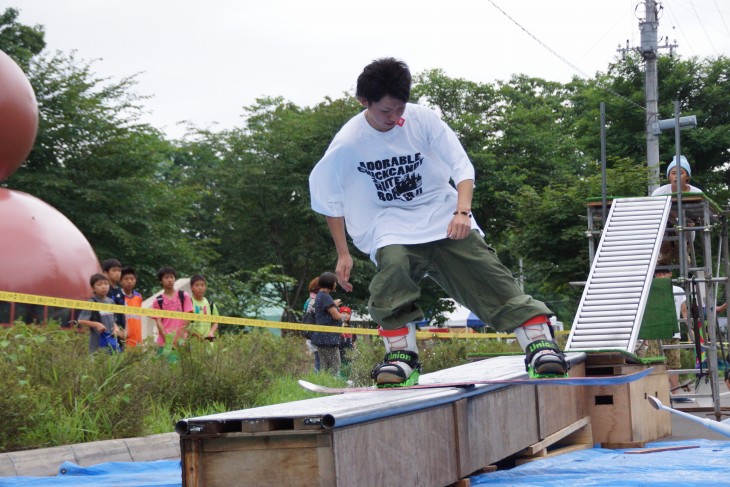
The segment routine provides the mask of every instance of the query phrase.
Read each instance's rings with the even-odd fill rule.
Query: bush
[[[114,355],[103,353],[88,354],[88,335],[53,326],[41,327],[20,324],[0,330],[0,447],[0,452],[118,438],[133,437],[173,431],[175,423],[181,419],[318,396],[299,387],[295,380],[301,378],[329,386],[344,386],[344,378],[312,373],[312,358],[307,355],[303,339],[294,335],[278,337],[264,330],[224,335],[214,342],[190,340],[163,354],[151,343]],[[425,373],[465,363],[467,354],[509,348],[503,343],[460,339],[423,341],[419,345]],[[371,385],[370,370],[383,359],[384,348],[379,338],[366,336],[358,338],[355,350],[350,351],[349,377],[357,385]]]
[[[177,347],[174,361],[171,354],[159,354],[156,346],[137,347],[120,354],[88,353],[88,335],[53,326],[41,327],[19,324],[0,330],[0,385],[4,393],[0,396],[0,452],[117,438],[131,437],[173,431],[175,422],[181,418],[263,405],[271,383],[283,377],[303,376],[311,367],[303,340],[294,337],[281,338],[264,331],[242,334],[227,334],[214,343],[191,340]],[[299,398],[308,397],[302,389]]]

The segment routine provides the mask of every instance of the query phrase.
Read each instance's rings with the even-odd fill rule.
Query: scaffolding
[[[694,394],[681,394],[689,398],[712,397],[713,408],[696,408],[695,411],[712,411],[719,422],[722,415],[719,390],[719,371],[725,370],[728,358],[717,316],[717,295],[721,287],[724,291],[724,303],[730,303],[730,288],[727,284],[727,277],[730,273],[730,260],[728,256],[728,241],[727,212],[702,193],[674,193],[672,197],[672,204],[662,242],[662,250],[671,255],[671,263],[667,265],[657,265],[655,269],[667,269],[679,275],[671,281],[684,289],[687,304],[688,318],[679,318],[679,324],[684,323],[692,342],[696,342],[700,338],[693,335],[693,331],[699,324],[699,330],[704,333],[705,341],[699,345],[701,351],[695,368],[670,370],[671,374],[696,376],[695,387],[702,378],[709,381],[711,394],[698,394],[696,386]],[[616,197],[590,199],[587,208],[589,259],[593,263],[606,221],[607,212]],[[692,343],[685,343],[678,345],[661,344],[663,350],[674,348],[698,348]],[[718,242],[714,255],[712,243],[715,237]]]

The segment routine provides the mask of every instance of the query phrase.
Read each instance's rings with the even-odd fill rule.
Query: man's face
[[[113,285],[120,281],[121,273],[121,268],[119,267],[113,267],[104,273]]]
[[[191,290],[194,296],[197,300],[201,300],[205,294],[207,287],[205,281],[199,280],[194,283],[191,287]]]
[[[94,283],[93,288],[95,294],[99,296],[106,296],[109,291],[110,285],[109,281],[105,280],[99,280]]]
[[[121,279],[120,283],[122,288],[127,294],[131,293],[134,289],[136,285],[137,280],[135,274],[125,274]]]
[[[163,274],[161,281],[162,287],[166,290],[173,290],[176,278],[174,274],[167,273],[169,274]]]
[[[670,170],[669,175],[669,180],[673,190],[676,192],[677,184],[678,184],[677,179],[677,167],[675,166]],[[687,173],[684,169],[680,168],[679,169],[681,172],[681,176],[680,187],[684,188],[688,184],[689,177]]]
[[[396,126],[401,119],[407,104],[387,95],[377,102],[368,103],[361,98],[360,103],[367,107],[366,118],[371,126],[377,130],[383,132],[387,132]]]

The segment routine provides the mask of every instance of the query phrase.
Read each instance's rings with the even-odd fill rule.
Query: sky
[[[371,60],[389,55],[406,61],[414,74],[427,69],[441,68],[448,76],[483,83],[507,80],[516,73],[567,83],[573,76],[592,77],[616,59],[618,47],[638,47],[640,43],[639,21],[644,18],[644,5],[632,0],[256,0],[0,0],[0,9],[19,8],[21,24],[44,26],[48,51],[76,52],[77,58],[93,62],[94,73],[117,80],[137,73],[137,93],[152,97],[144,103],[148,112],[143,120],[164,131],[170,139],[184,136],[186,120],[200,128],[219,130],[243,125],[243,107],[253,105],[257,98],[280,96],[301,106],[313,106],[328,97],[337,98],[353,93],[357,76]],[[730,55],[730,3],[726,0],[663,0],[659,21],[659,37],[678,44],[677,52],[681,57]]]

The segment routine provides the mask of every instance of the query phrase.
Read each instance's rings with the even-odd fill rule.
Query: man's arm
[[[326,218],[329,229],[333,239],[338,257],[336,271],[338,282],[342,289],[348,292],[352,291],[353,287],[349,282],[350,274],[353,265],[353,261],[348,249],[346,237],[344,217],[328,217]]]
[[[101,332],[106,331],[106,327],[100,322],[88,320],[84,320],[80,319],[77,322],[79,326],[96,329],[97,331]]]
[[[471,230],[471,208],[473,193],[474,180],[470,179],[464,179],[456,187],[458,195],[457,206],[454,210],[456,212],[448,226],[447,231],[447,237],[451,239],[457,240],[466,238]]]

